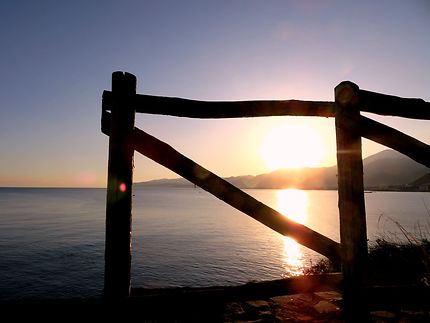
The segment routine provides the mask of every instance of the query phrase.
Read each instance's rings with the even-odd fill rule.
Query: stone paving
[[[319,293],[310,293],[273,297],[266,300],[262,300],[227,303],[224,319],[225,322],[318,322],[342,322],[341,318],[342,314],[340,306],[341,298],[340,294],[335,292],[323,292]]]
[[[341,306],[342,298],[340,293],[336,292],[316,292],[314,293],[308,293],[274,297],[264,300],[259,300],[239,302],[231,302],[226,305],[224,317],[224,322],[228,323],[277,322],[344,322]],[[371,322],[383,323],[394,322],[430,322],[430,310],[411,310],[397,309],[395,310],[380,310],[371,312]]]

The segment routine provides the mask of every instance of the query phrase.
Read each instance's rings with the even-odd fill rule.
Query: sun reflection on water
[[[308,208],[309,204],[307,192],[302,190],[292,189],[286,189],[277,191],[277,210],[284,215],[294,221],[305,225],[308,215]],[[289,276],[300,275],[304,266],[304,257],[299,244],[293,239],[288,237],[284,237],[283,262],[283,267],[285,270],[285,276]]]

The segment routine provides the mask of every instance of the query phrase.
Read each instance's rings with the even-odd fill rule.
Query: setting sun
[[[261,156],[266,166],[270,170],[274,170],[284,168],[319,167],[321,164],[326,154],[324,145],[317,132],[309,126],[294,124],[282,124],[270,130],[263,140],[260,149]]]

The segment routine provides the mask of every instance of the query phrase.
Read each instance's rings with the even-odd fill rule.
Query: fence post
[[[363,177],[363,169],[360,124],[360,112],[359,107],[360,103],[358,86],[351,82],[342,82],[335,89],[335,97],[336,113],[335,118],[337,153],[339,210],[340,218],[340,232],[342,256],[343,290],[344,310],[347,321],[356,322],[366,322],[368,318],[368,310],[366,292],[367,285],[366,281],[367,271],[367,237]]]
[[[106,213],[105,257],[104,296],[110,299],[123,299],[128,297],[130,293],[131,244],[131,218],[133,157],[134,151],[132,136],[134,127],[135,111],[131,104],[131,100],[136,93],[136,77],[132,74],[115,71],[112,75],[112,92],[114,101],[111,110],[111,123],[109,141],[109,148]]]

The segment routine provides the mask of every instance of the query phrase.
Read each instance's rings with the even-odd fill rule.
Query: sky
[[[112,71],[126,71],[137,76],[137,93],[203,100],[281,100],[292,99],[333,101],[333,88],[343,80],[351,80],[363,89],[405,97],[418,97],[430,102],[430,4],[429,0],[395,1],[351,1],[331,0],[309,1],[84,1],[35,1],[5,0],[0,2],[0,167],[0,186],[77,187],[102,187],[106,186],[108,139],[100,130],[101,98],[103,90],[110,90]],[[334,120],[308,117],[278,117],[214,120],[200,120],[138,114],[135,125],[160,139],[220,176],[253,175],[271,171],[262,154],[270,130],[289,127],[312,130],[324,150],[318,166],[331,166],[336,164]],[[365,114],[370,118],[381,121],[430,144],[429,122]],[[142,156],[135,155],[134,181],[177,177],[176,175]],[[278,145],[278,150],[317,149],[298,136],[289,134]],[[383,146],[363,140],[363,155],[367,156],[382,150]]]

